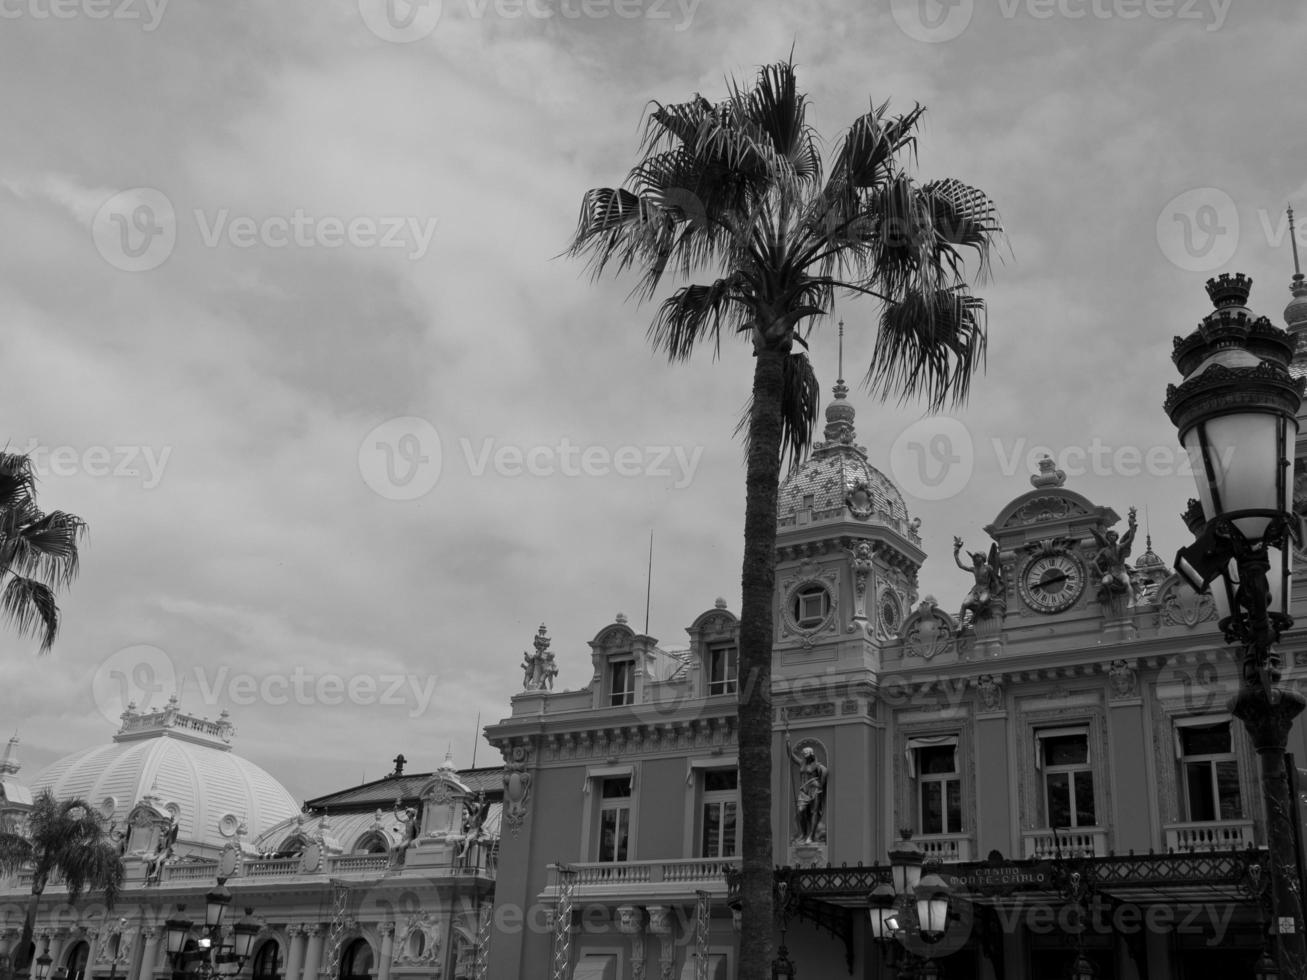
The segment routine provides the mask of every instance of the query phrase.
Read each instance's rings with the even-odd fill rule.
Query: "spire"
[[[17,747],[20,741],[16,732],[9,740],[3,755],[0,759],[0,776],[16,774],[21,768],[21,763],[18,758]]]
[[[1289,234],[1294,262],[1294,273],[1290,286],[1293,298],[1285,308],[1284,317],[1286,325],[1290,331],[1296,335],[1307,331],[1307,280],[1302,272],[1297,244],[1293,209],[1290,204],[1287,208]],[[1295,356],[1294,361],[1302,361],[1307,353],[1299,349]]]
[[[856,412],[853,406],[847,402],[848,388],[843,379],[843,347],[844,323],[842,318],[839,322],[838,367],[838,376],[833,391],[833,399],[828,405],[825,412],[826,422],[824,433],[826,443],[852,445],[856,436],[853,423]]]

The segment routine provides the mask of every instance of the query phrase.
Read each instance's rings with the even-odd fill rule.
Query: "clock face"
[[[896,635],[902,620],[902,611],[898,596],[888,588],[881,593],[879,614],[881,626],[885,633],[890,636]]]
[[[1085,585],[1085,574],[1081,562],[1072,555],[1064,553],[1046,553],[1035,558],[1027,564],[1020,578],[1020,592],[1027,605],[1036,612],[1051,613],[1065,610],[1075,603],[1082,593]]]

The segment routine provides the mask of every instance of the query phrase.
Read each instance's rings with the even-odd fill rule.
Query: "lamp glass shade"
[[[206,927],[212,929],[220,926],[226,907],[232,902],[232,895],[224,885],[220,885],[206,895]]]
[[[233,952],[239,959],[244,960],[251,955],[255,939],[261,930],[260,925],[247,917],[234,925]]]
[[[178,917],[167,920],[165,924],[165,941],[168,954],[174,955],[182,951],[186,940],[192,927],[192,921]]]
[[[1095,980],[1097,973],[1093,965],[1083,954],[1079,954],[1076,959],[1071,972],[1071,980]]]
[[[923,934],[942,935],[947,929],[950,893],[947,884],[936,873],[923,877],[915,890],[919,925]]]
[[[1264,949],[1254,966],[1253,974],[1256,980],[1277,980],[1280,975],[1277,963],[1268,950]]]
[[[1288,614],[1291,596],[1291,580],[1292,570],[1291,549],[1287,552],[1281,548],[1267,547],[1267,553],[1270,567],[1268,574],[1270,590],[1270,611]]]
[[[887,883],[880,883],[870,894],[868,898],[870,927],[873,938],[879,941],[886,941],[892,939],[895,931],[897,912],[894,905],[896,896],[893,886]]]
[[[1231,616],[1234,609],[1234,596],[1239,586],[1239,575],[1237,562],[1230,560],[1226,571],[1210,584],[1210,589],[1219,622]]]
[[[1267,411],[1250,411],[1222,415],[1206,419],[1188,430],[1181,439],[1189,455],[1204,516],[1210,521],[1220,513],[1254,509],[1284,510],[1277,496],[1279,460],[1287,457],[1288,445],[1282,445],[1278,435],[1280,415]],[[1250,540],[1261,539],[1270,518],[1259,516],[1238,518],[1234,524]],[[1290,422],[1285,430],[1291,443],[1296,435],[1296,423]],[[1211,482],[1204,459],[1204,447],[1211,467]]]
[[[897,895],[913,895],[921,879],[924,855],[919,846],[910,840],[905,840],[894,850],[889,853],[893,883]]]
[[[38,980],[44,980],[48,977],[50,968],[53,961],[47,952],[43,952],[41,956],[36,958],[35,965],[35,974]]]

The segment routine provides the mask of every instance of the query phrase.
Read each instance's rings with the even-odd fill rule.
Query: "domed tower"
[[[1159,587],[1172,573],[1162,558],[1153,551],[1151,543],[1151,536],[1149,533],[1146,537],[1146,550],[1136,559],[1134,576],[1139,595],[1139,602],[1154,602]]]
[[[917,600],[917,573],[925,556],[916,527],[896,486],[868,461],[866,449],[856,444],[853,407],[847,400],[848,389],[841,377],[825,414],[824,441],[815,445],[808,460],[785,479],[779,491],[773,663],[777,771],[778,859],[796,865],[865,860],[878,851],[882,838],[879,774],[883,759],[882,730],[866,723],[876,715],[883,645],[897,636],[907,613]],[[795,806],[812,765],[823,767],[828,789],[815,823]]]

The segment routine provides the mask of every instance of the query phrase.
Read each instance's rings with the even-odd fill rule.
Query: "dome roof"
[[[250,836],[257,835],[301,811],[286,789],[266,771],[232,752],[229,744],[234,730],[224,711],[217,722],[180,713],[175,696],[163,710],[146,714],[137,713],[132,705],[123,715],[123,725],[110,744],[85,749],[52,763],[35,778],[31,789],[37,793],[49,789],[57,798],[81,797],[93,804],[103,804],[114,820],[122,822],[137,803],[151,796],[158,806],[175,813],[179,823],[178,843],[220,850],[229,840],[219,829],[220,821],[229,814],[245,824]]]
[[[920,539],[911,523],[902,494],[888,477],[869,463],[865,448],[855,444],[854,409],[846,400],[848,389],[841,380],[835,386],[834,399],[826,408],[825,442],[816,443],[809,458],[782,482],[778,500],[778,524],[783,527],[796,524],[799,510],[810,510],[814,520],[833,517],[844,518],[847,510],[856,519],[891,526],[914,542]]]

